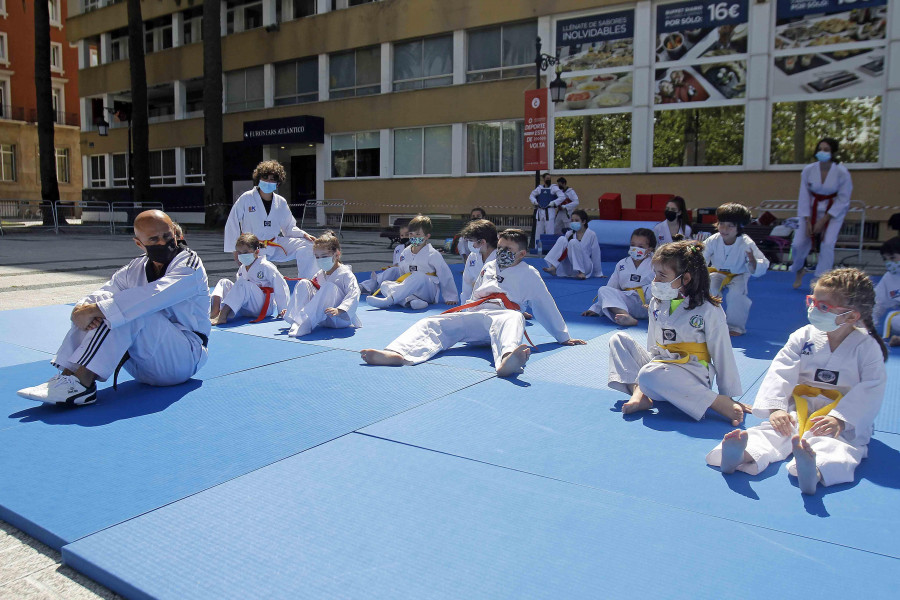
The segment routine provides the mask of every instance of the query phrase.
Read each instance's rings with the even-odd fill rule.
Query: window
[[[69,170],[69,152],[67,148],[56,148],[55,150],[57,173],[57,179],[59,183],[69,183],[70,179]]]
[[[447,174],[451,174],[452,149],[451,126],[446,126],[420,128],[398,129],[394,131],[394,175]]]
[[[113,186],[116,187],[128,187],[128,173],[127,154],[125,153],[112,154],[112,164]]]
[[[467,81],[471,82],[534,75],[535,41],[537,37],[537,23],[533,21],[524,23],[481,29],[467,32]]]
[[[121,30],[118,32],[114,32],[111,40],[110,53],[110,61],[113,62],[123,60],[128,60],[129,54],[127,31]],[[117,35],[117,33],[122,35]]]
[[[149,154],[150,176],[150,181],[151,185],[174,185],[177,183],[175,149],[152,151]]]
[[[739,166],[743,164],[744,118],[745,109],[744,104],[718,107],[671,110],[656,110],[654,116],[653,155],[653,167],[712,166]]]
[[[6,8],[6,0],[0,0],[0,15],[5,16],[9,15],[8,14]]]
[[[264,108],[264,75],[263,66],[252,68],[226,73],[226,111],[230,112],[244,110]]]
[[[185,82],[185,112],[187,116],[193,113],[203,111],[203,82],[202,78],[196,78]]]
[[[0,144],[0,181],[16,181],[16,176],[15,145]]]
[[[63,99],[63,89],[61,88],[54,87],[51,92],[52,100],[52,105],[54,113],[54,122],[58,124],[65,124],[65,105]]]
[[[202,7],[189,10],[183,12],[183,45],[202,42]]]
[[[380,133],[376,131],[352,134],[331,135],[332,149],[332,177],[336,178],[349,177],[378,177],[380,172]]]
[[[50,47],[50,65],[51,71],[59,73],[63,72],[63,61],[62,44],[51,42]]]
[[[770,164],[805,164],[812,161],[816,143],[824,137],[833,137],[835,131],[840,131],[840,159],[849,163],[877,163],[879,159],[879,145],[881,125],[881,96],[844,98],[829,100],[773,103],[772,110]]]
[[[89,187],[94,188],[102,188],[107,186],[106,175],[106,155],[94,155],[89,157],[90,168],[89,181]]]
[[[471,123],[467,125],[467,172],[472,173],[507,172],[521,172],[523,168],[524,121],[503,121],[501,122]]]
[[[554,165],[555,169],[587,169],[628,168],[631,164],[631,144],[632,116],[630,112],[573,117],[559,117],[555,118]]]
[[[7,99],[9,98],[8,87],[8,81],[4,80],[0,80],[0,118],[7,119],[11,118],[11,107],[7,103]]]
[[[274,65],[275,89],[274,104],[277,106],[318,101],[318,57],[313,57],[306,59]]]
[[[87,13],[93,10],[95,10],[101,7],[101,0],[83,0],[83,12]]]
[[[145,52],[149,54],[155,52],[173,47],[173,34],[171,17],[163,17],[145,23]]]
[[[226,32],[230,34],[257,28],[262,26],[263,12],[262,1],[258,1],[248,2],[240,0],[227,0],[226,5]]]
[[[203,184],[205,181],[205,175],[203,163],[203,147],[192,147],[190,148],[185,148],[185,171],[184,184]]]
[[[61,26],[61,17],[60,0],[48,0],[49,16],[49,20],[51,25],[56,26]]]
[[[438,87],[452,84],[453,60],[453,44],[452,35],[447,35],[397,44],[393,48],[394,60],[394,91]]]
[[[380,61],[380,46],[374,46],[340,53],[336,53],[329,56],[330,84],[330,98],[334,99],[374,94],[380,93],[381,66]]]
[[[8,40],[6,32],[0,32],[0,63],[9,66],[8,44]]]
[[[290,16],[291,19],[297,19],[317,14],[316,13],[316,0],[290,0],[289,5],[291,9]]]

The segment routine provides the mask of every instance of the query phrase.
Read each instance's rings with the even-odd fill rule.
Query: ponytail
[[[867,331],[879,344],[883,355],[884,361],[887,361],[889,353],[886,343],[875,327],[871,313],[862,319]]]

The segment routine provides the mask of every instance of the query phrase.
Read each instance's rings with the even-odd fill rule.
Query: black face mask
[[[148,245],[144,247],[149,260],[155,263],[167,265],[181,250],[175,239],[170,239],[165,244],[159,245]]]
[[[669,222],[675,221],[679,214],[675,211],[667,210],[665,212],[665,217]]]
[[[551,179],[550,181],[549,179],[544,181],[544,185],[547,187],[550,187],[551,185]]]

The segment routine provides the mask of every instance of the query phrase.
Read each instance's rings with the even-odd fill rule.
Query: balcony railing
[[[25,107],[6,105],[0,104],[0,119],[25,121]]]
[[[54,123],[59,125],[80,126],[80,116],[76,113],[66,113],[62,111],[54,111]],[[28,121],[32,123],[37,123],[38,119],[38,113],[36,109],[30,109],[28,112]]]

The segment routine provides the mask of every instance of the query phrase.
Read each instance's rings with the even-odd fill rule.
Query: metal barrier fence
[[[112,233],[116,233],[117,224],[124,223],[123,227],[130,227],[133,223],[135,216],[140,212],[147,210],[164,210],[163,204],[159,202],[140,202],[119,201],[111,203],[111,210],[110,219],[112,226]]]
[[[305,230],[304,225],[309,214],[312,222],[317,224],[313,227],[318,228],[317,222],[317,212],[320,207],[325,211],[326,219],[326,227],[333,227],[336,222],[337,234],[341,237],[344,216],[347,202],[343,200],[309,200],[302,204],[292,204],[291,207],[302,207],[299,228]],[[333,209],[329,214],[328,209]]]
[[[850,236],[843,236],[839,236],[839,240],[844,237],[846,242],[847,237],[856,238],[857,246],[857,258],[860,263],[862,262],[862,256],[866,226],[866,205],[861,201],[851,200],[848,214],[855,214],[859,216],[858,232]],[[767,200],[761,202],[758,208],[760,212],[783,213],[790,213],[790,216],[797,215],[797,210],[798,200]]]
[[[97,200],[83,200],[72,202],[54,202],[54,209],[56,213],[57,230],[76,228],[82,229],[89,228],[98,228],[107,229],[110,234],[114,233],[113,227],[111,206],[109,202]]]
[[[57,232],[56,212],[53,203],[40,200],[14,200],[2,199],[0,203],[0,235],[5,235],[7,230],[22,228],[35,229],[49,229]],[[45,215],[52,221],[46,224]]]

